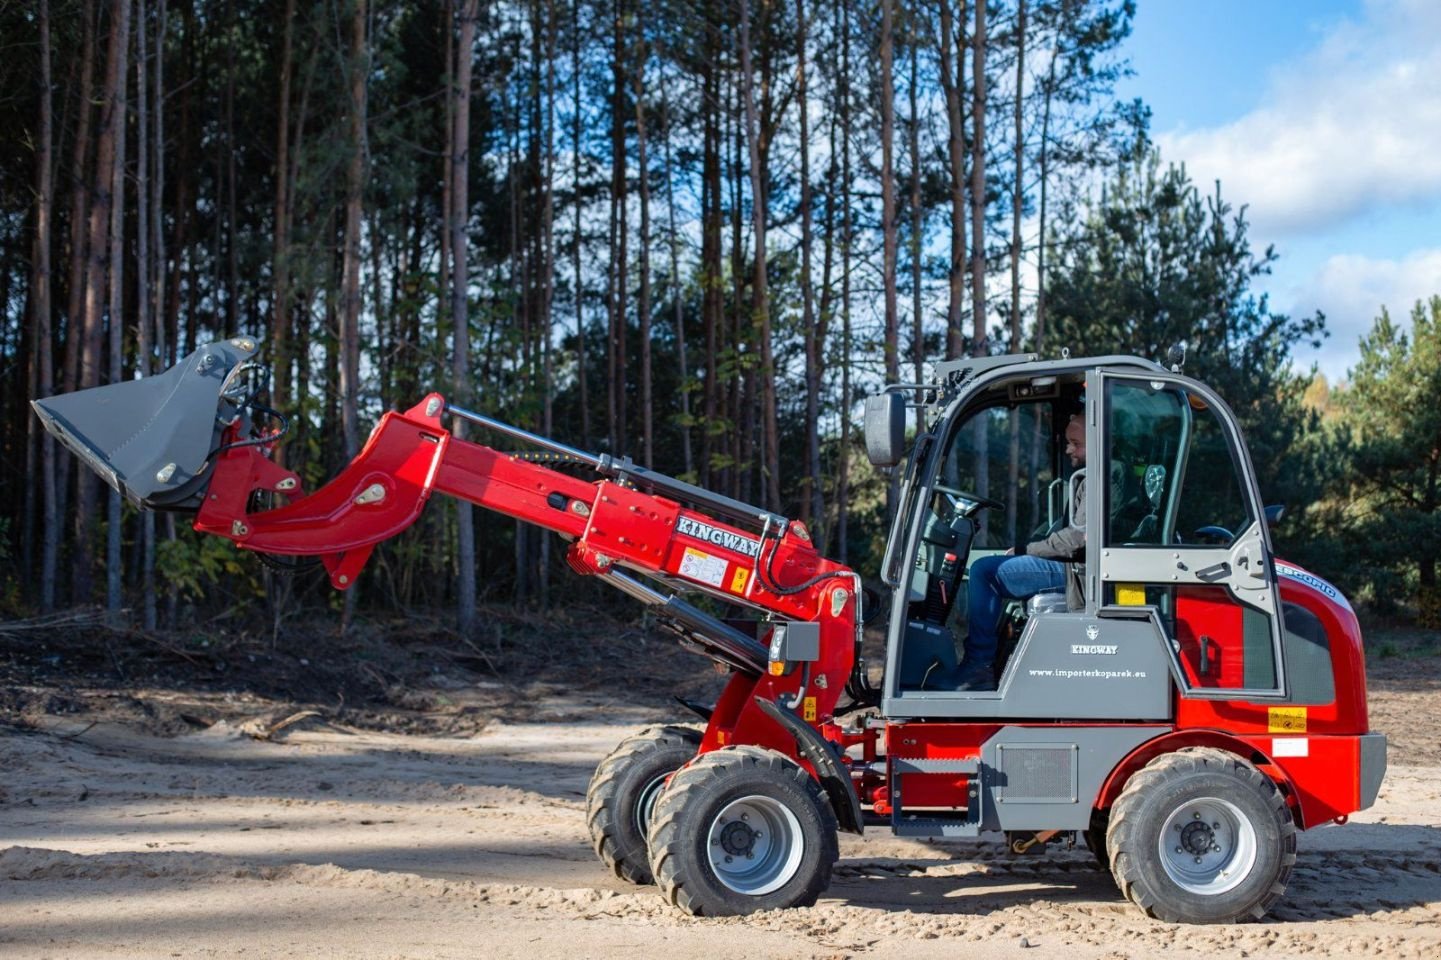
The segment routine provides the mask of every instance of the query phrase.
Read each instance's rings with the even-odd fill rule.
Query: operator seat
[[[1026,612],[1028,617],[1033,617],[1039,614],[1064,613],[1068,609],[1064,590],[1058,591],[1046,591],[1031,596],[1026,603]]]

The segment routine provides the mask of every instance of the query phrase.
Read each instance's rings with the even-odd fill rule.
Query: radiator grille
[[[997,802],[1074,803],[1077,799],[1077,744],[1002,744],[996,746],[996,788],[994,792]]]

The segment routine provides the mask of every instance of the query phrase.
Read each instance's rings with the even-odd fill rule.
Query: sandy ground
[[[560,696],[531,722],[492,721],[476,734],[454,738],[362,731],[308,719],[262,741],[229,721],[178,737],[158,737],[129,725],[56,716],[0,735],[0,958],[262,957],[495,958],[674,956],[736,957],[955,957],[980,947],[987,957],[1079,960],[1185,956],[1441,958],[1441,756],[1437,755],[1441,692],[1402,665],[1388,691],[1373,691],[1373,712],[1405,730],[1377,805],[1347,825],[1307,832],[1288,896],[1265,923],[1203,928],[1156,924],[1125,902],[1085,849],[1014,858],[995,841],[974,847],[900,841],[876,830],[864,839],[843,838],[836,882],[817,907],[724,920],[693,920],[666,906],[651,888],[636,888],[612,877],[590,851],[584,819],[584,791],[595,762],[655,711],[598,711]],[[573,722],[589,712],[621,723]]]

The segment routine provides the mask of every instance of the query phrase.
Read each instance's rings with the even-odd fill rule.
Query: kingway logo
[[[758,541],[726,530],[722,530],[686,517],[680,517],[677,522],[677,532],[700,541],[755,558],[759,554],[760,545]]]
[[[1119,645],[1082,644],[1071,644],[1071,653],[1074,655],[1116,655]]]

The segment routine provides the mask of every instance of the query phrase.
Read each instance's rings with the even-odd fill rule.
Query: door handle
[[[1196,571],[1194,575],[1198,580],[1207,583],[1212,583],[1229,577],[1231,573],[1230,562],[1222,561],[1207,567]]]

